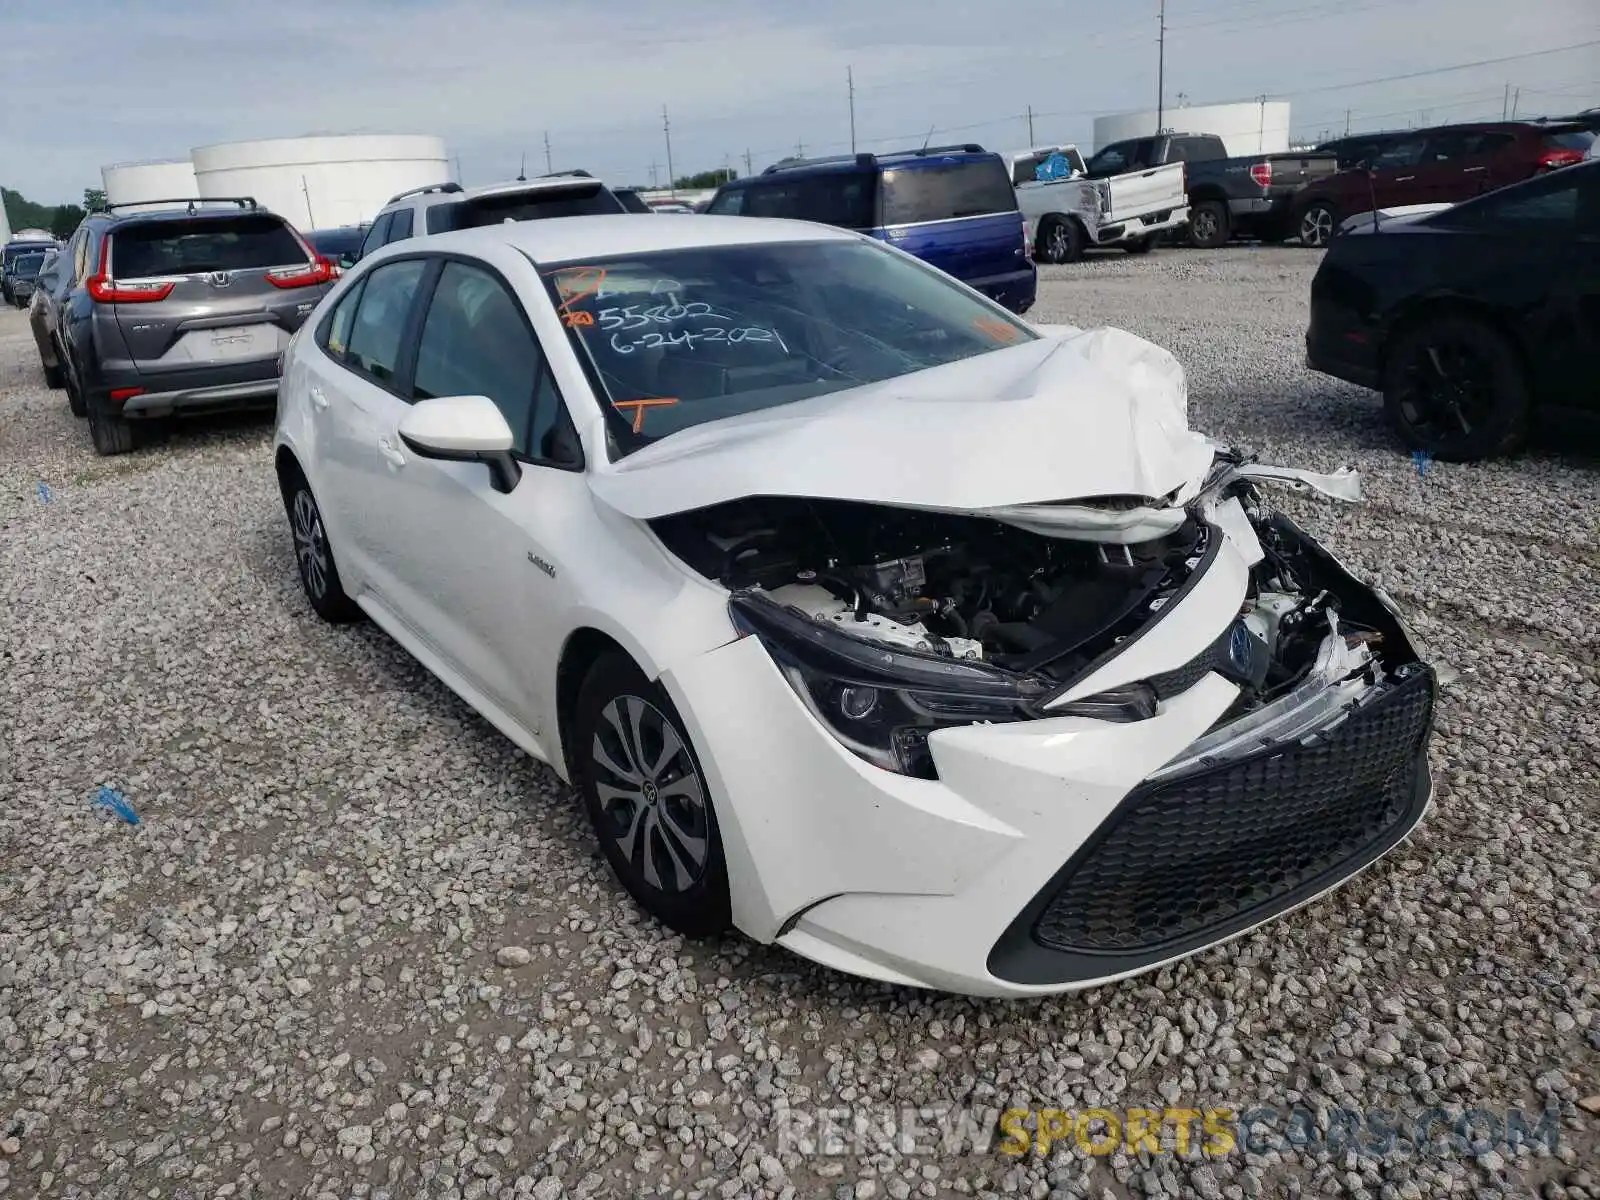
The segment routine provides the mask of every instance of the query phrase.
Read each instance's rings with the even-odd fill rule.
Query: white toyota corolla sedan
[[[1263,466],[1188,429],[1183,372],[1167,352],[1120,330],[1033,326],[895,248],[825,226],[744,218],[609,216],[508,224],[391,245],[348,272],[287,349],[275,440],[277,469],[308,602],[329,621],[366,614],[518,745],[573,783],[618,879],[644,909],[686,935],[736,928],[835,968],[884,981],[995,996],[1052,993],[1129,976],[1235,936],[1327,891],[1397,845],[1424,815],[1436,679],[1396,609],[1262,498],[1275,483],[1356,501],[1357,479]]]

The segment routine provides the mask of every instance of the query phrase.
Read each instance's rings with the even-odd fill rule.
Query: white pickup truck
[[[1078,260],[1088,246],[1118,246],[1134,254],[1149,251],[1157,234],[1184,225],[1188,218],[1184,164],[1175,163],[1091,181],[1075,172],[1071,177],[1016,184],[1017,198],[1039,261],[1062,264]],[[1061,147],[1068,160],[1080,159],[1074,147]]]

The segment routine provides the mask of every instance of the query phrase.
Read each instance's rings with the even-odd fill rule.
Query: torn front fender
[[[1362,502],[1360,473],[1348,467],[1332,473],[1320,473],[1291,468],[1255,463],[1245,463],[1234,468],[1233,475],[1256,482],[1276,483],[1304,492],[1313,492],[1342,503],[1357,504]]]

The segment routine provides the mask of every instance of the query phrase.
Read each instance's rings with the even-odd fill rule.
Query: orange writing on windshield
[[[972,322],[974,328],[997,341],[1005,343],[1011,343],[1017,341],[1020,335],[1016,328],[1002,321],[992,318],[978,318]]]
[[[592,314],[586,311],[564,311],[562,315],[565,326],[570,328],[581,326],[593,326],[595,322]]]
[[[664,397],[617,401],[613,401],[613,407],[619,410],[633,409],[632,432],[637,433],[642,431],[647,410],[654,407],[674,406],[679,402],[677,398]]]
[[[562,297],[561,308],[564,314],[570,311],[572,305],[597,295],[606,279],[606,269],[599,267],[574,267],[565,269],[558,273],[556,281],[558,294]]]

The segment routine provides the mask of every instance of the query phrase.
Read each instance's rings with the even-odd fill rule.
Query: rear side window
[[[224,271],[262,269],[304,262],[307,254],[296,237],[281,220],[264,214],[198,220],[154,222],[117,227],[111,235],[111,273],[120,280]]]
[[[427,230],[431,235],[461,229],[496,225],[508,220],[519,221],[573,216],[612,215],[626,211],[620,202],[601,184],[597,182],[579,187],[546,188],[477,197],[434,206],[427,213]]]
[[[881,223],[886,226],[940,221],[1018,211],[1016,195],[1004,166],[997,157],[962,162],[884,169],[880,186]]]
[[[384,245],[387,239],[387,235],[395,214],[389,213],[380,215],[373,223],[361,245],[360,256],[364,257]]]
[[[400,358],[402,339],[414,296],[426,267],[423,260],[409,260],[378,267],[367,277],[350,331],[345,358],[349,364],[380,382],[388,382],[394,378]]]
[[[741,215],[744,210],[745,193],[749,190],[748,186],[723,190],[714,196],[708,207],[707,212],[713,215]]]
[[[1401,140],[1388,144],[1379,151],[1372,164],[1374,170],[1390,170],[1417,166],[1422,157],[1426,142],[1420,137]]]
[[[385,240],[386,244],[410,238],[413,233],[413,209],[404,209],[393,212],[391,223]]]
[[[714,211],[718,213],[734,213],[748,216],[807,220],[842,228],[860,230],[872,228],[876,223],[873,213],[876,188],[875,173],[856,171],[830,171],[817,174],[781,173],[724,194],[723,201]]]
[[[323,343],[329,354],[342,360],[348,349],[350,332],[364,286],[363,282],[357,284],[338,304],[326,322]]]

